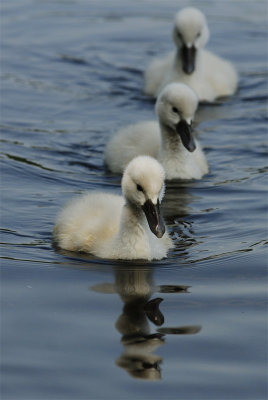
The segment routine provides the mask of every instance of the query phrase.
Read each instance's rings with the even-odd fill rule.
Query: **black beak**
[[[181,49],[182,67],[184,72],[189,75],[193,73],[195,69],[195,61],[196,49],[194,46],[190,47],[188,47],[185,45],[183,45]]]
[[[162,215],[161,214],[159,200],[158,200],[156,205],[153,204],[151,200],[147,200],[142,207],[149,225],[151,231],[159,238],[160,238],[164,235],[165,231],[165,226]]]
[[[176,126],[176,131],[180,136],[181,139],[184,146],[189,152],[193,152],[196,148],[196,145],[192,134],[190,124],[189,126],[185,120],[181,120]]]

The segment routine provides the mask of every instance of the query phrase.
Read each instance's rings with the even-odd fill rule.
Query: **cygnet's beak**
[[[185,73],[189,75],[193,73],[195,69],[195,63],[196,49],[194,46],[188,47],[185,45],[183,45],[181,49],[182,68]]]
[[[165,226],[163,218],[161,214],[160,205],[158,200],[156,205],[154,205],[152,201],[148,198],[142,207],[149,225],[151,231],[159,238],[160,238],[164,235],[165,231]]]
[[[189,152],[193,152],[196,148],[196,146],[192,133],[190,125],[184,120],[181,120],[176,126],[176,131],[180,136],[181,139],[184,146]]]

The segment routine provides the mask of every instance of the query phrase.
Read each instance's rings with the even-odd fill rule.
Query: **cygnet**
[[[193,138],[191,126],[198,103],[197,97],[194,91],[189,87],[181,83],[171,83],[164,88],[158,97],[155,108],[159,123],[156,121],[147,121],[121,128],[111,139],[106,148],[105,155],[105,163],[110,170],[115,173],[122,173],[125,167],[130,160],[139,155],[149,155],[159,160],[165,169],[166,179],[170,180],[175,179],[199,179],[208,172],[208,165],[204,154],[197,140]]]
[[[172,242],[166,230],[160,209],[160,204],[164,194],[164,170],[158,161],[148,156],[141,156],[132,160],[126,168],[122,180],[122,188],[123,196],[102,192],[86,193],[79,198],[75,199],[62,210],[58,217],[54,231],[55,244],[62,249],[90,253],[102,258],[131,260],[138,259],[152,260],[166,257],[168,249],[172,247]]]
[[[182,82],[193,88],[197,94],[200,101],[206,101],[211,102],[219,97],[231,95],[236,91],[238,83],[238,76],[234,67],[231,63],[204,49],[209,37],[209,31],[204,14],[198,9],[191,7],[186,7],[176,14],[173,32],[173,39],[177,49],[163,58],[156,59],[150,64],[145,73],[145,83],[144,92],[148,95],[156,97],[163,87],[170,82]]]

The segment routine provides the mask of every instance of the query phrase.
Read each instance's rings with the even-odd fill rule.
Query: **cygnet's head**
[[[195,150],[196,146],[191,131],[191,126],[198,104],[198,97],[192,88],[182,83],[171,83],[164,87],[158,96],[155,108],[159,121],[162,126],[167,127],[169,131],[179,135],[185,148],[191,152]]]
[[[165,231],[165,225],[160,210],[160,204],[164,195],[165,186],[164,183],[165,176],[164,169],[158,161],[149,156],[139,156],[130,161],[124,172],[122,180],[122,188],[123,194],[128,203],[132,204],[137,208],[141,208],[146,216],[151,231],[158,237],[162,237]]]
[[[196,54],[197,50],[205,46],[209,38],[209,30],[207,24],[205,15],[199,10],[195,8],[191,7],[187,7],[178,12],[175,17],[175,22],[173,32],[173,38],[176,45],[180,51],[180,55],[182,62],[182,66],[183,70],[186,74],[190,74],[194,72],[195,68],[195,62]]]

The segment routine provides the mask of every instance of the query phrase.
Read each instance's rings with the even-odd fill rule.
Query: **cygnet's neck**
[[[122,231],[123,232],[127,230],[130,234],[137,225],[138,229],[139,230],[143,230],[143,226],[145,222],[145,218],[142,209],[131,202],[127,200],[122,210],[121,218],[120,231]]]
[[[160,121],[161,136],[162,144],[160,148],[160,151],[159,158],[164,165],[166,160],[167,161],[171,159],[180,159],[184,156],[183,155],[187,153],[187,151],[184,146],[178,133]]]
[[[128,256],[132,254],[133,258],[137,258],[136,255],[137,254],[141,255],[138,258],[150,258],[150,248],[148,234],[150,234],[148,224],[142,209],[136,206],[127,200],[122,209],[120,225],[119,231],[117,235],[116,240],[122,247],[122,251],[128,252]]]

